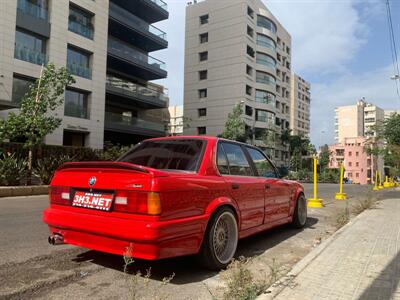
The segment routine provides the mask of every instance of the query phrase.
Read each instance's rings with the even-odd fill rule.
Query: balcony
[[[26,0],[18,0],[17,5],[17,9],[23,13],[31,16],[38,19],[41,19],[48,22],[49,18],[48,12],[47,9],[41,7],[30,2]]]
[[[50,37],[50,30],[49,15],[48,10],[44,8],[31,3],[26,0],[18,0],[17,5],[17,10],[16,23],[17,27],[22,28],[29,31],[48,38]]]
[[[92,75],[91,69],[85,66],[76,64],[74,63],[67,63],[67,68],[69,72],[73,75],[74,75],[88,79],[91,79]]]
[[[76,33],[89,39],[93,39],[93,36],[94,32],[93,28],[82,24],[74,20],[70,19],[69,20],[68,27],[69,31]]]
[[[110,2],[109,9],[109,29],[110,35],[114,36],[128,43],[133,44],[142,49],[148,52],[164,49],[168,47],[167,36],[165,32],[152,25],[151,25],[124,9]]]
[[[165,126],[163,123],[159,123],[142,119],[111,112],[105,111],[105,130],[135,134],[145,135],[152,136],[165,136]]]
[[[152,80],[166,78],[167,74],[165,63],[148,55],[145,53],[141,52],[119,40],[109,36],[108,41],[108,54],[109,58],[107,62],[108,63],[108,67],[127,74],[133,74],[137,77],[147,80]]]
[[[39,65],[43,65],[47,64],[48,60],[48,58],[46,54],[23,46],[17,43],[15,45],[14,53],[14,57],[17,59]]]
[[[160,0],[134,0],[136,1],[128,0],[111,0],[112,2],[128,11],[137,16],[148,23],[153,23],[164,20],[168,19],[169,14],[167,5],[164,1]]]
[[[111,101],[125,102],[128,104],[134,104],[140,107],[147,108],[164,108],[168,107],[168,97],[164,94],[160,92],[134,83],[123,79],[112,76],[107,76],[106,85],[106,90],[107,94],[115,96],[110,99],[108,97],[106,101]]]

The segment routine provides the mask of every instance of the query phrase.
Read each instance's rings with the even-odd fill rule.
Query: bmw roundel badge
[[[89,181],[89,185],[92,186],[96,183],[96,177],[92,176],[93,177],[90,177]]]

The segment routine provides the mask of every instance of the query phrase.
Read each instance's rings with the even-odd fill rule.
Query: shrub
[[[57,168],[66,162],[73,161],[74,159],[75,158],[68,155],[60,155],[58,156],[53,156],[45,157],[36,161],[35,167],[33,170],[33,175],[37,177],[41,180],[42,184],[49,184]]]
[[[14,154],[0,154],[0,185],[11,186],[17,185],[21,184],[21,181],[25,180],[27,175],[27,160],[19,157]]]

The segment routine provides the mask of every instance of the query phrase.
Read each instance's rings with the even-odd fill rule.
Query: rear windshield
[[[147,141],[142,143],[135,147],[117,161],[127,162],[157,169],[168,170],[175,170],[195,172],[197,171],[201,160],[202,151],[205,143],[203,140],[177,140],[169,140]]]

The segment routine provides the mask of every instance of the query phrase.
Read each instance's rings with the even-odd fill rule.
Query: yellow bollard
[[[383,183],[384,188],[389,188],[390,186],[390,182],[388,180],[388,176],[385,176],[385,180],[384,185]]]
[[[382,177],[380,171],[379,174],[379,186],[378,187],[380,190],[384,188],[383,184],[382,183]]]
[[[378,171],[376,171],[375,176],[375,180],[373,189],[374,191],[378,191],[379,190],[378,181]]]
[[[345,193],[343,193],[343,183],[344,169],[344,165],[342,162],[340,170],[340,192],[335,194],[335,199],[338,200],[346,200],[347,198],[347,194]]]
[[[313,178],[314,186],[314,197],[312,198],[308,198],[308,207],[315,208],[322,208],[323,206],[323,200],[318,198],[317,195],[317,158],[318,157],[314,156],[313,163],[313,168],[314,174]]]

